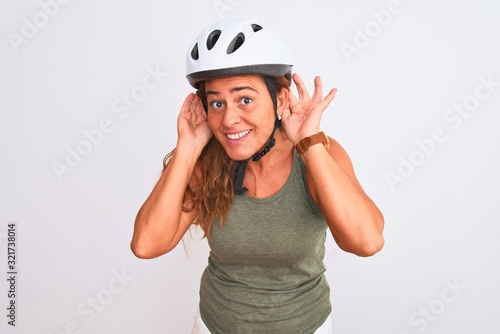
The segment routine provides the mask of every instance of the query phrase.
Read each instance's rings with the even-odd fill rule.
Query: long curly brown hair
[[[201,180],[193,176],[185,191],[182,210],[186,212],[196,210],[198,214],[193,223],[200,226],[204,232],[204,236],[209,238],[212,225],[218,216],[222,228],[224,226],[234,197],[233,177],[236,166],[235,162],[231,160],[221,145],[215,137],[212,137],[208,143],[204,148],[198,160],[202,172]],[[290,89],[291,81],[285,77],[271,79],[277,94],[283,89]],[[197,94],[203,101],[204,97],[205,83],[201,82],[197,92]],[[175,151],[175,149],[164,158],[163,167],[165,169]]]

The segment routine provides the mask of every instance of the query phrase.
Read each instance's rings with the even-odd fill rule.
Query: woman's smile
[[[238,143],[244,140],[246,137],[251,131],[252,130],[243,130],[245,131],[238,132],[226,133],[227,138],[229,139],[231,143]]]

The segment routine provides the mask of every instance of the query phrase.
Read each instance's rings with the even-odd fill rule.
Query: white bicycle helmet
[[[289,50],[283,38],[273,30],[260,24],[256,20],[248,19],[234,19],[220,21],[205,28],[188,49],[187,58],[187,78],[190,84],[197,89],[197,82],[234,75],[255,74],[272,77],[286,76],[290,80],[292,68],[292,58]]]

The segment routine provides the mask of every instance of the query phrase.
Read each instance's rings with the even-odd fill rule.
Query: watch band
[[[308,150],[311,146],[322,142],[328,151],[330,143],[328,138],[323,131],[318,133],[311,136],[307,137],[306,137],[300,140],[298,144],[295,145],[295,148],[298,154],[301,155]]]

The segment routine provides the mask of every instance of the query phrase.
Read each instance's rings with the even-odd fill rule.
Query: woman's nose
[[[239,111],[237,107],[231,104],[228,104],[224,113],[223,121],[223,125],[228,128],[230,128],[234,125],[239,123],[240,121],[240,116]]]

